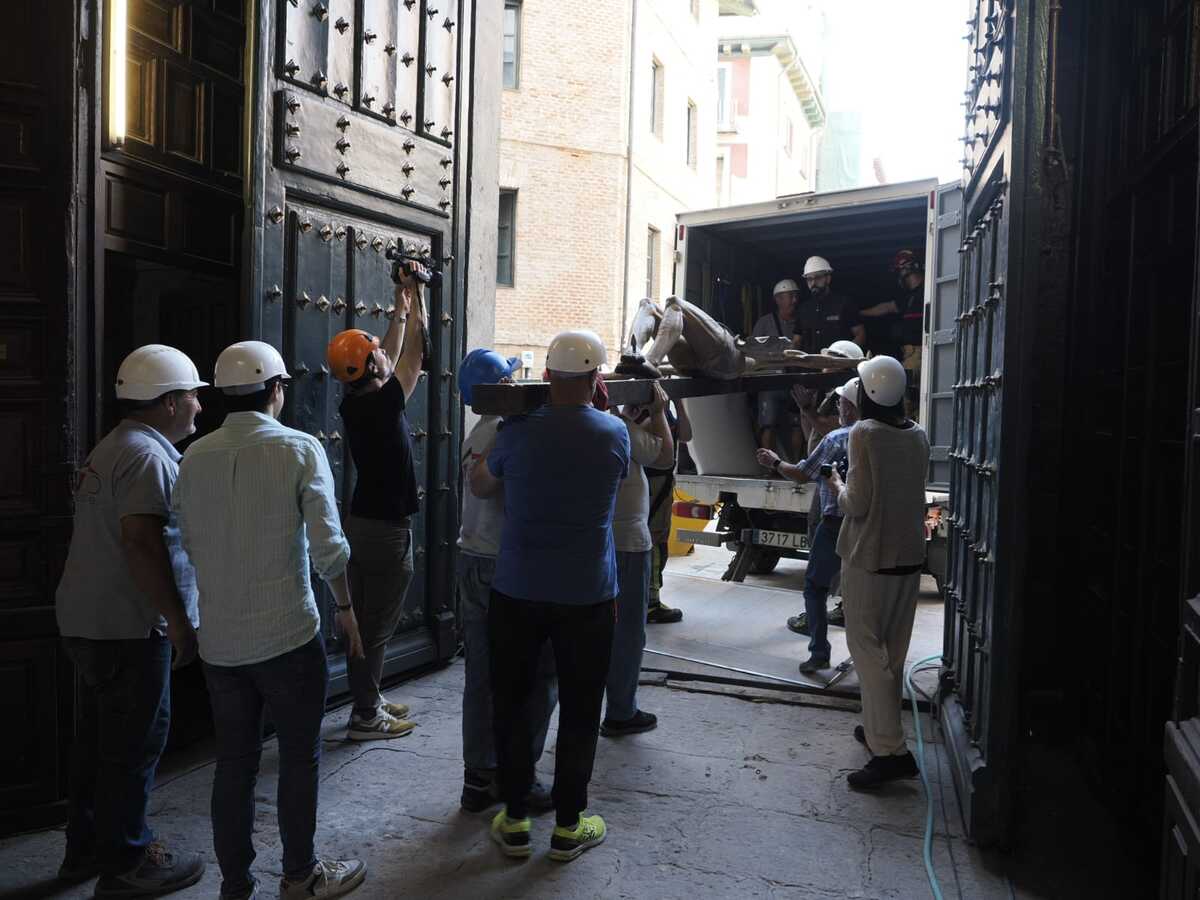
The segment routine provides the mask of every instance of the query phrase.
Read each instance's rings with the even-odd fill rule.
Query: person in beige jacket
[[[930,447],[923,429],[904,415],[905,371],[895,358],[883,356],[870,358],[859,366],[861,419],[849,434],[847,479],[843,483],[834,468],[829,480],[844,516],[837,549],[842,561],[842,585],[848,646],[860,678],[864,723],[855,729],[854,735],[872,755],[866,766],[848,775],[849,787],[858,790],[874,789],[889,781],[918,775],[917,764],[907,747],[901,721],[901,692],[925,553],[925,484]]]

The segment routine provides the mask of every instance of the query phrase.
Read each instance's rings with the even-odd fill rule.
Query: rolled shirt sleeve
[[[350,557],[350,546],[342,530],[334,494],[332,474],[323,449],[314,442],[306,445],[301,490],[301,507],[309,544],[309,553],[317,574],[327,582],[337,578],[344,573]]]

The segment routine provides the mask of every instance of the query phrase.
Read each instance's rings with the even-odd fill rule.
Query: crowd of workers
[[[417,510],[417,488],[406,408],[420,374],[423,324],[417,279],[406,273],[397,288],[394,316],[382,340],[357,329],[338,334],[328,348],[328,368],[346,387],[340,409],[358,479],[344,519],[339,515],[329,463],[317,439],[279,423],[290,377],[277,350],[261,341],[236,342],[216,358],[213,381],[229,412],[221,426],[179,453],[174,446],[194,433],[201,382],[195,363],[175,348],[150,344],[127,356],[116,377],[122,421],[91,452],[77,479],[74,533],[57,597],[58,624],[83,686],[70,794],[71,812],[61,879],[98,878],[96,897],[150,896],[187,887],[204,875],[202,854],[156,841],[147,821],[147,804],[170,722],[170,672],[200,656],[210,698],[217,745],[210,816],[223,898],[253,898],[255,791],[266,715],[279,738],[278,825],[283,848],[281,898],[333,897],[350,892],[366,877],[362,860],[320,858],[314,847],[318,776],[329,667],[309,568],[329,587],[344,643],[352,704],[347,730],[349,740],[393,740],[413,730],[406,706],[387,702],[380,692],[385,646],[401,618],[413,570],[411,515]],[[481,417],[461,448],[464,491],[457,583],[466,666],[463,700],[463,809],[478,812],[502,802],[489,833],[508,857],[533,853],[531,812],[555,810],[549,857],[567,862],[606,839],[604,819],[588,812],[588,788],[600,734],[614,738],[653,729],[658,720],[636,702],[646,624],[681,619],[659,597],[677,445],[692,436],[682,404],[672,413],[661,387],[647,406],[609,410],[602,373],[607,349],[591,332],[569,331],[552,340],[545,359],[550,401],[522,417]],[[923,555],[923,489],[928,447],[922,430],[904,415],[905,371],[896,359],[878,354],[860,364],[859,377],[838,390],[840,422],[807,460],[792,466],[765,449],[761,460],[786,478],[821,479],[821,519],[806,585],[813,665],[829,658],[829,645],[817,616],[840,566],[849,642],[863,685],[864,724],[854,734],[873,753],[868,765],[848,777],[852,787],[867,788],[916,773],[900,725],[899,690]],[[477,386],[508,380],[520,363],[483,349],[467,354],[458,373],[460,394],[469,406]],[[559,712],[553,788],[534,777],[555,706]],[[836,337],[832,319],[815,306],[799,315],[823,339]],[[808,273],[817,297],[829,286],[829,271]],[[794,305],[783,299],[775,325],[793,322]]]

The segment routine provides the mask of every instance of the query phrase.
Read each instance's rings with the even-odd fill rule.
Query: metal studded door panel
[[[1005,339],[1017,309],[1008,300],[1014,265],[1010,250],[1015,202],[1010,195],[1014,169],[1013,148],[1019,140],[1013,106],[1026,100],[1027,84],[1017,91],[1016,64],[1027,65],[1025,58],[1013,59],[1018,30],[1029,26],[1029,12],[1015,13],[1013,0],[978,0],[967,37],[972,51],[967,96],[965,178],[961,211],[962,244],[959,249],[959,312],[955,321],[932,324],[935,356],[939,332],[957,343],[952,392],[952,444],[947,454],[951,512],[944,626],[943,717],[962,812],[970,835],[984,844],[1004,837],[1011,797],[1005,781],[1014,732],[1011,713],[1015,689],[1011,675],[1013,638],[1006,597],[1021,540],[1004,528],[1023,487],[1006,479],[1006,468],[1015,450],[1003,440],[1006,361],[1017,351]],[[938,461],[932,460],[930,474],[938,475]]]
[[[435,16],[418,0],[283,0],[272,4],[257,30],[263,52],[256,62],[257,162],[252,258],[256,264],[249,277],[252,300],[250,331],[280,347],[295,378],[283,419],[322,440],[335,476],[343,516],[347,515],[355,474],[338,408],[343,391],[324,363],[329,338],[346,327],[360,327],[381,337],[389,325],[394,292],[386,250],[401,243],[441,271],[442,281],[427,290],[432,355],[407,406],[422,510],[413,517],[415,575],[388,656],[388,671],[400,671],[453,653],[450,575],[458,505],[449,481],[455,475],[460,418],[451,374],[460,360],[463,284],[454,267],[454,249],[463,236],[463,221],[456,213],[456,175],[461,163],[456,123],[464,116],[454,86],[468,69],[460,63],[461,20],[472,8],[456,2]],[[331,653],[340,649],[326,597],[322,598]],[[436,111],[437,134],[424,127],[422,104]],[[334,660],[334,690],[340,689],[340,664]]]

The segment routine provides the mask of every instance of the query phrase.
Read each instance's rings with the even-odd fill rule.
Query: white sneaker
[[[352,713],[348,731],[348,739],[356,741],[381,740],[401,737],[411,732],[414,727],[414,723],[403,719],[399,719],[380,710],[373,718],[367,719]]]
[[[354,859],[346,860],[318,860],[310,876],[302,881],[289,882],[286,878],[280,881],[280,900],[310,900],[310,898],[334,898],[351,892],[361,884],[365,877],[366,867],[364,862]]]

